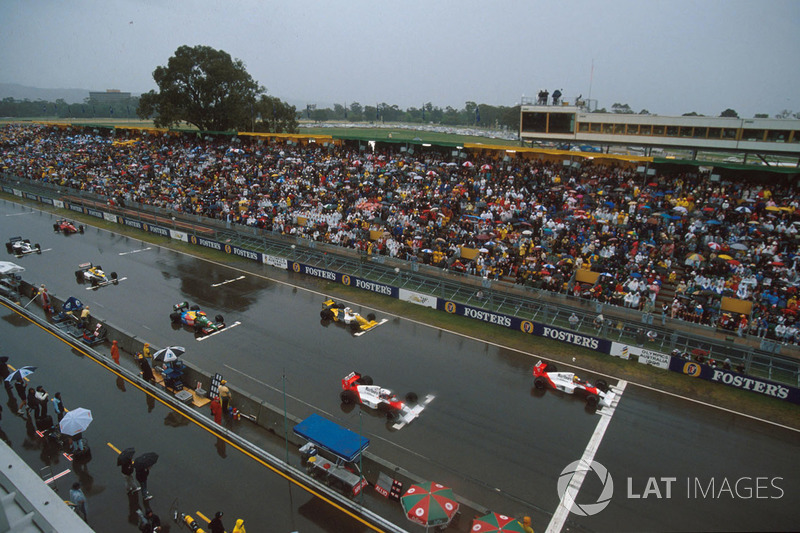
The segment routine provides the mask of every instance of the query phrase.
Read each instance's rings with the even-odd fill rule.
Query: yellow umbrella
[[[727,260],[733,259],[734,258],[730,256],[725,254],[720,254],[722,255],[718,255],[718,258],[722,259]]]
[[[776,206],[767,206],[764,210],[776,212],[780,211],[780,208]]]

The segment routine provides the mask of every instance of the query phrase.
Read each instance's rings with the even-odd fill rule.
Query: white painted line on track
[[[560,533],[574,503],[587,472],[591,470],[591,465],[617,405],[613,403],[611,407],[605,408],[593,434],[580,460],[580,465],[576,470],[547,528],[545,533]],[[627,384],[627,381],[621,381],[615,386],[619,392],[616,398],[620,398]]]
[[[119,256],[130,255],[128,254],[133,254],[149,250],[153,248],[148,246],[148,247],[142,249],[130,250],[132,251],[118,253]]]
[[[199,342],[207,339],[216,335],[227,331],[242,324],[238,321],[237,321],[232,324],[227,325],[222,329],[215,331],[212,333],[198,337],[195,340]]]
[[[32,210],[31,212],[17,213],[11,214],[7,214],[4,216],[8,217],[13,216],[17,216],[33,214]]]
[[[115,283],[109,281],[95,286],[86,287],[86,290],[96,290],[100,288],[105,286],[114,284]],[[123,281],[127,279],[127,277],[117,278],[117,282],[119,282]]]
[[[246,276],[242,275],[236,278],[227,280],[219,283],[214,284],[210,285],[213,287],[217,287],[230,283],[244,279],[245,279]]]

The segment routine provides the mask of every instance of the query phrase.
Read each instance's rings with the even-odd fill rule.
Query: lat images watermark
[[[784,477],[754,476],[724,477],[652,477],[641,478],[627,477],[626,492],[625,496],[627,500],[684,498],[688,500],[749,500],[782,499],[786,493],[782,487]],[[580,460],[568,464],[561,473],[558,480],[557,489],[563,504],[571,513],[581,516],[590,516],[600,513],[608,506],[613,496],[614,486],[612,476],[606,467],[597,461],[587,462]],[[596,502],[584,503],[577,503],[576,498],[584,477],[592,473],[596,474],[603,488]]]
[[[610,502],[613,495],[614,485],[612,477],[604,465],[595,461],[588,463],[578,460],[566,466],[559,476],[557,489],[564,506],[573,513],[582,516],[592,516],[602,511]],[[580,482],[575,483],[576,477],[581,479],[590,472],[594,472],[598,477],[603,487],[596,503],[578,504],[575,500],[580,486]]]

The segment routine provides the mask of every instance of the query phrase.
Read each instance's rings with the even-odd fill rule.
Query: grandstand
[[[673,117],[653,115],[604,113],[591,113],[578,106],[522,105],[520,120],[520,139],[524,141],[546,141],[574,145],[588,145],[600,147],[605,152],[611,147],[633,145],[643,148],[646,156],[658,153],[658,149],[685,150],[691,152],[695,158],[699,150],[741,154],[745,163],[750,156],[756,156],[766,163],[765,155],[776,155],[797,158],[796,166],[800,165],[800,120],[788,119],[752,119],[694,116]]]

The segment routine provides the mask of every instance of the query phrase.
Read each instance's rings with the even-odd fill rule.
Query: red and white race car
[[[59,219],[54,225],[54,232],[60,232],[66,235],[67,234],[77,233],[84,234],[84,225],[79,225],[77,226],[72,222],[66,219]]]
[[[349,404],[360,403],[385,414],[388,420],[398,421],[404,424],[408,423],[418,416],[427,404],[432,400],[434,396],[428,396],[423,403],[418,404],[418,395],[410,391],[405,397],[405,401],[400,400],[391,390],[374,385],[371,377],[367,375],[362,375],[356,372],[350,372],[342,381],[342,391],[339,396],[343,404]]]
[[[541,390],[550,387],[569,394],[580,394],[584,395],[588,406],[593,408],[599,406],[609,407],[615,396],[614,392],[609,390],[607,382],[601,379],[596,380],[594,384],[587,381],[582,381],[576,374],[569,372],[559,372],[554,364],[540,361],[533,367],[534,384],[535,388]]]

